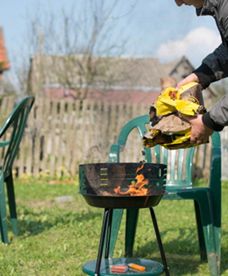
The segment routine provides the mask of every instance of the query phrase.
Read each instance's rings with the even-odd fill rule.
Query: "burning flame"
[[[145,178],[144,174],[139,172],[144,168],[144,163],[141,163],[139,167],[137,167],[136,172],[136,178],[135,176],[136,181],[132,181],[127,191],[123,192],[122,190],[121,192],[121,187],[119,186],[114,189],[114,192],[119,195],[123,195],[138,196],[144,196],[148,194],[148,188],[143,187],[149,183],[149,180]]]

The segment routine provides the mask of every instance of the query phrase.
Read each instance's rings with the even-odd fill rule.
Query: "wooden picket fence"
[[[79,164],[97,162],[107,162],[110,145],[115,142],[118,134],[122,126],[128,121],[134,117],[148,113],[149,105],[105,102],[86,99],[87,100],[53,100],[43,97],[36,97],[35,103],[31,111],[18,156],[15,162],[15,167],[16,175],[21,176],[25,174],[30,175],[70,176],[73,177],[77,174]],[[121,157],[121,162],[137,162],[142,160],[142,142],[134,131],[130,136],[125,152]],[[202,176],[208,175],[209,158],[205,158],[205,153],[210,151],[209,145],[199,147],[196,157],[195,175]],[[2,122],[12,109],[15,101],[15,97],[5,97],[0,100],[1,114],[0,119]]]
[[[107,162],[109,146],[114,142],[123,124],[135,116],[148,113],[148,106],[144,106],[139,104],[135,105],[106,103],[100,101],[80,100],[71,101],[67,100],[52,100],[42,97],[36,97],[35,103],[31,111],[28,122],[21,145],[18,157],[15,162],[16,174],[20,176],[23,174],[31,175],[48,174],[51,176],[58,175],[66,175],[73,176],[77,174],[79,163],[98,162]],[[2,121],[12,109],[15,101],[15,97],[4,97],[0,102],[0,106],[2,113],[1,119]]]

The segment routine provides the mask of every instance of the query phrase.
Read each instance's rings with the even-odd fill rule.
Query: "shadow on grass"
[[[101,214],[98,212],[85,212],[81,213],[67,212],[63,212],[57,216],[54,217],[49,214],[48,215],[44,212],[40,213],[37,216],[37,213],[32,211],[33,210],[26,210],[26,216],[27,218],[20,219],[18,220],[19,226],[19,236],[29,235],[30,236],[36,235],[53,227],[59,226],[60,225],[64,225],[64,226],[86,222],[96,219],[97,217],[101,217]],[[37,217],[37,220],[34,220],[35,217]]]
[[[200,259],[200,254],[199,249],[198,240],[196,236],[196,230],[194,230],[189,232],[189,229],[183,228],[178,229],[179,233],[177,237],[169,241],[164,242],[163,245],[171,275],[175,275],[192,274],[197,274],[198,268],[202,263],[207,265],[207,261],[203,262]],[[139,246],[137,250],[134,253],[135,256],[139,256],[143,258],[151,258],[153,255],[152,259],[159,262],[162,262],[160,257],[159,248],[156,239],[154,239],[142,246]],[[227,261],[228,257],[228,242],[226,242],[228,235],[228,231],[222,230],[222,238],[221,261],[221,275],[228,270],[228,265]],[[173,229],[169,229],[160,233],[163,240],[166,236],[170,236],[169,232],[173,232]]]
[[[200,257],[196,258],[195,257],[198,253],[198,242],[196,238],[196,234],[188,229],[184,228],[178,228],[178,235],[170,241],[163,242],[163,246],[165,251],[167,262],[170,269],[170,275],[182,275],[186,273],[191,273],[193,274],[198,272],[197,267],[201,264]],[[159,262],[162,262],[160,256],[158,244],[156,239],[154,235],[151,241],[142,246],[139,246],[137,250],[134,253],[135,256],[139,256],[143,258],[151,258],[153,255],[152,259]],[[173,233],[173,229],[167,229],[166,231],[160,232],[163,241],[166,237],[171,237],[169,232]]]

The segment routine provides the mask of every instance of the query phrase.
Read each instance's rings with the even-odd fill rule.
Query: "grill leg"
[[[95,271],[95,276],[99,276],[101,263],[102,256],[104,244],[106,234],[107,230],[108,221],[109,219],[110,209],[105,209],[104,211],[102,227],[101,232],[99,247],[98,252]]]
[[[108,215],[108,223],[107,227],[106,240],[105,255],[105,258],[108,258],[109,257],[110,245],[111,234],[112,222],[113,209],[110,209]]]
[[[164,268],[164,269],[166,276],[170,276],[169,269],[167,265],[166,257],[165,254],[163,246],[161,239],[159,230],[155,214],[153,208],[149,208],[150,210],[151,217],[152,219],[155,232],[159,248],[162,261]]]

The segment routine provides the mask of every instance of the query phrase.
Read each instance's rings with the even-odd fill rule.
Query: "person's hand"
[[[195,82],[199,83],[199,80],[196,74],[194,73],[192,73],[178,83],[177,86],[177,88],[180,88],[181,86],[191,82]]]
[[[191,126],[191,137],[190,139],[191,143],[195,144],[199,144],[206,143],[209,141],[209,136],[212,135],[213,131],[213,130],[209,128],[205,125],[204,124],[202,120],[202,116],[201,114],[197,116],[192,118],[192,117],[185,118],[190,122]]]

